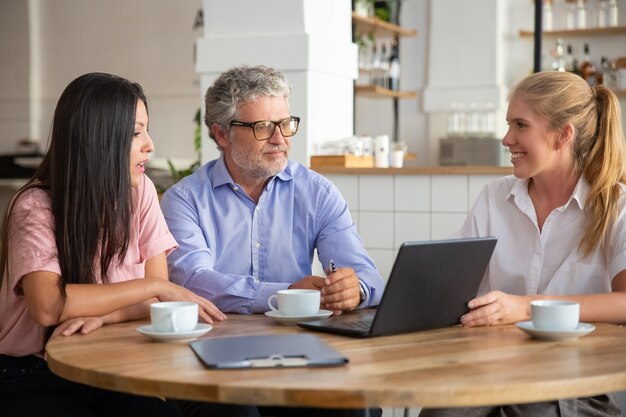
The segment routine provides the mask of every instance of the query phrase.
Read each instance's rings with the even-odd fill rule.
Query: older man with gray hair
[[[261,313],[268,310],[268,298],[283,288],[312,289],[321,291],[321,307],[337,314],[357,308],[373,306],[379,303],[384,283],[365,249],[350,215],[347,204],[335,186],[327,179],[299,163],[287,160],[292,140],[302,120],[289,111],[290,86],[285,76],[275,69],[262,66],[250,67],[245,66],[231,69],[220,75],[206,93],[205,123],[221,154],[219,158],[209,162],[192,174],[167,190],[161,201],[167,223],[180,247],[168,257],[170,275],[173,281],[209,299],[224,312]],[[236,416],[283,415],[307,416],[307,410],[272,409],[240,406],[223,406],[232,408],[223,411]],[[315,416],[356,416],[366,412],[380,416],[380,410],[315,410],[308,410]],[[326,276],[311,275],[315,249],[323,266],[329,265],[332,259],[337,268],[326,269]]]

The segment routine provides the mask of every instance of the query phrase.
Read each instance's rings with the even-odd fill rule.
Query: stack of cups
[[[379,135],[375,137],[374,144],[375,168],[389,168],[389,163],[390,141],[388,135]]]

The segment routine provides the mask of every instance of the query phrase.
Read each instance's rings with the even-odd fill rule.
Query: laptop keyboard
[[[336,328],[357,331],[364,332],[368,332],[371,326],[372,322],[369,320],[365,321],[350,321],[333,323],[332,326]]]

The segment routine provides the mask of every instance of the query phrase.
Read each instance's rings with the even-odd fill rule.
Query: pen
[[[329,262],[328,270],[329,270],[331,274],[335,272],[336,272],[336,267],[334,261],[331,259]]]

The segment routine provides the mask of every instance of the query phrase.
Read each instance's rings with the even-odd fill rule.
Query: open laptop
[[[496,237],[486,237],[416,242],[406,242],[400,248],[378,308],[348,313],[326,319],[297,323],[301,328],[355,337],[369,337],[411,332],[454,325],[458,324],[461,316],[468,311],[467,302],[475,297],[481,281],[496,244]]]

